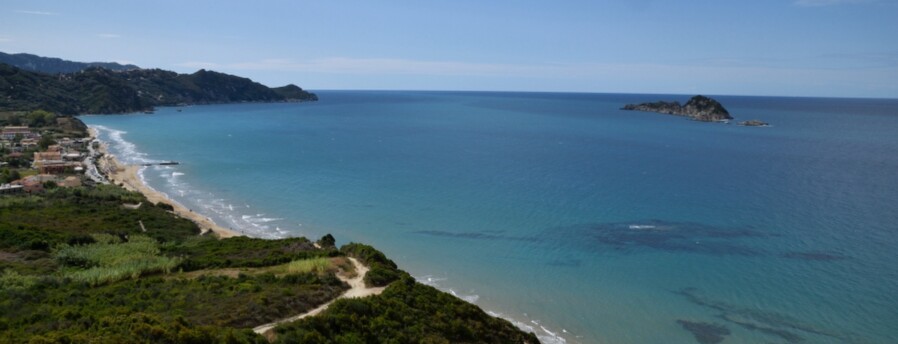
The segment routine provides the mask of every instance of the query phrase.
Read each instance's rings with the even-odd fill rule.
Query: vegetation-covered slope
[[[358,299],[340,299],[320,315],[275,328],[278,342],[287,343],[447,343],[540,343],[534,334],[522,332],[505,320],[492,317],[476,306],[434,288],[418,283],[405,274],[401,279],[390,284],[383,293],[377,297]]]
[[[104,114],[132,112],[146,110],[156,106],[168,106],[184,104],[198,104],[244,102],[317,101],[317,96],[293,85],[273,89],[246,78],[211,71],[201,70],[192,74],[182,74],[156,69],[140,69],[115,71],[94,67],[72,73],[51,75],[23,70],[7,64],[0,64],[0,111],[31,110],[41,109],[62,114]]]
[[[338,249],[326,244],[334,239],[328,235],[321,240],[323,248],[317,248],[306,238],[268,240],[239,237],[224,239],[198,235],[198,226],[148,202],[143,195],[112,186],[57,188],[38,195],[0,195],[0,342],[29,343],[88,342],[101,343],[149,342],[158,343],[265,343],[268,339],[251,331],[253,327],[305,312],[337,297],[348,287],[334,275],[347,265],[344,256],[356,257],[378,272],[369,283],[388,286],[382,295],[337,301],[323,314],[276,328],[272,340],[289,344],[299,339],[312,343],[537,343],[536,338],[462,300],[416,282],[374,247],[353,243]],[[123,208],[122,203],[144,202],[139,209]]]
[[[24,70],[51,74],[62,73],[71,73],[94,67],[98,67],[115,71],[139,69],[138,66],[129,64],[125,65],[112,62],[77,62],[56,58],[44,57],[26,53],[10,54],[0,52],[0,63],[8,64]]]

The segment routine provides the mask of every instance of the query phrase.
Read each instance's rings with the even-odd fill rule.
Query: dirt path
[[[284,323],[292,322],[307,317],[316,315],[328,308],[336,300],[342,298],[358,298],[380,294],[386,288],[382,287],[370,288],[366,287],[363,279],[369,269],[354,258],[349,258],[357,272],[355,278],[347,278],[338,274],[338,278],[350,285],[351,288],[335,299],[328,302],[312,310],[305,313],[255,327],[252,331],[264,335],[278,325]]]

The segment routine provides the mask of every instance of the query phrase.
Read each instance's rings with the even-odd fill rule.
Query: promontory
[[[621,110],[628,110],[654,112],[687,117],[694,120],[709,122],[716,122],[725,121],[733,119],[725,108],[717,101],[711,98],[700,95],[695,95],[684,106],[676,101],[670,102],[662,101],[647,103],[625,105]]]

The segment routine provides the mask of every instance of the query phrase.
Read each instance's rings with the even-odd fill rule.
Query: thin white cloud
[[[827,6],[844,5],[866,3],[872,2],[874,0],[795,0],[794,3],[795,5],[805,7],[820,7]]]
[[[0,36],[0,43],[10,42],[14,40],[13,39],[7,36]]]
[[[97,34],[98,37],[106,39],[112,39],[121,38],[122,36],[118,34],[108,33],[100,33],[102,34]]]
[[[38,15],[49,16],[53,16],[58,15],[58,13],[42,11],[26,10],[14,10],[14,12],[23,14]]]

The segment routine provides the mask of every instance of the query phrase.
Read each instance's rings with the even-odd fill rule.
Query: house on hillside
[[[58,183],[58,179],[56,176],[47,174],[39,174],[20,179],[12,182],[11,184],[15,185],[19,185],[23,187],[22,190],[27,193],[35,193],[44,191],[43,184],[49,181],[56,183]]]
[[[24,192],[24,186],[20,185],[8,184],[3,184],[1,185],[0,186],[0,194],[13,194],[20,193]]]
[[[57,174],[75,171],[78,167],[81,167],[81,163],[77,161],[65,160],[65,156],[59,151],[49,151],[45,152],[35,152],[32,167],[39,170],[40,174]]]
[[[20,146],[24,149],[35,148],[39,146],[39,138],[25,138],[20,141]]]
[[[0,139],[13,141],[18,134],[24,139],[38,139],[41,137],[40,134],[34,132],[26,126],[7,126],[0,129]]]

